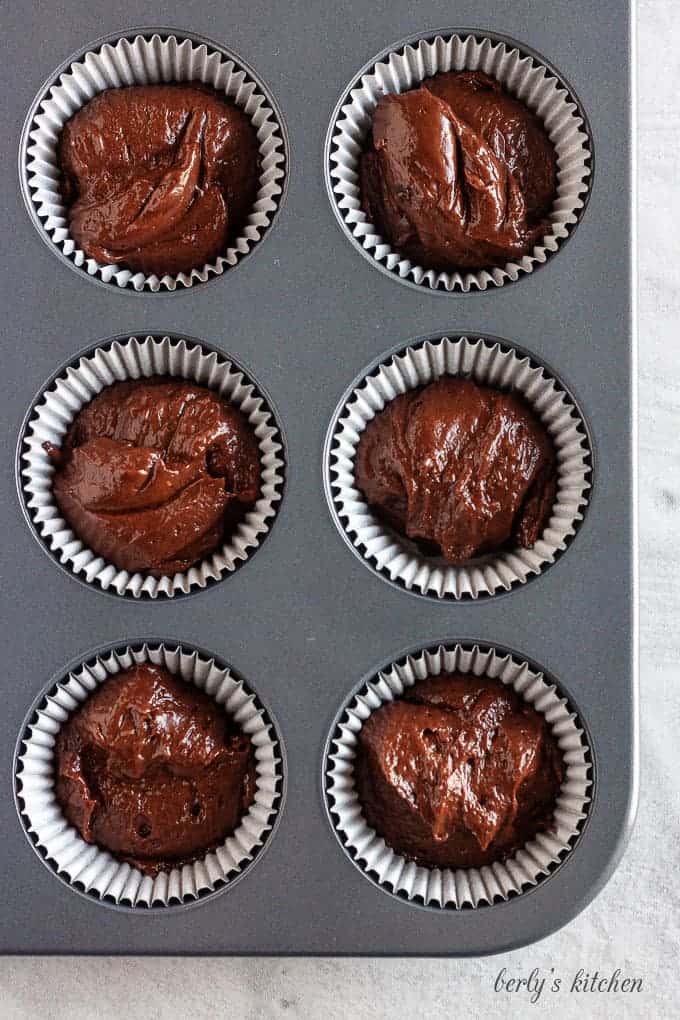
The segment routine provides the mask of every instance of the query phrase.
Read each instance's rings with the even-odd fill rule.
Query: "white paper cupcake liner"
[[[527,356],[496,340],[445,337],[416,343],[371,369],[344,399],[331,424],[326,446],[326,489],[333,518],[356,552],[377,572],[411,592],[440,599],[475,598],[509,590],[538,574],[564,551],[582,519],[590,485],[590,454],[586,429],[572,399],[556,380]],[[426,557],[414,543],[379,520],[357,486],[354,474],[355,458],[360,437],[370,420],[398,395],[447,375],[466,377],[483,384],[521,394],[545,426],[555,447],[557,468],[557,494],[551,515],[541,536],[531,549],[516,547],[476,558],[464,564],[451,565],[441,557]]]
[[[247,870],[270,836],[280,807],[283,785],[283,754],[273,723],[253,692],[227,668],[187,647],[157,643],[114,648],[86,660],[43,697],[22,733],[16,764],[16,789],[22,825],[45,863],[65,881],[98,900],[130,908],[161,907],[192,902],[228,885]],[[210,695],[230,715],[254,744],[256,763],[256,789],[254,802],[233,834],[224,843],[195,862],[150,877],[95,845],[88,844],[65,818],[54,794],[54,747],[60,727],[98,687],[119,672],[146,661],[158,665]]]
[[[76,268],[101,281],[137,291],[175,290],[180,285],[186,288],[225,272],[248,254],[268,229],[282,200],[286,158],[283,129],[277,108],[267,89],[251,69],[236,57],[215,44],[188,35],[165,33],[127,38],[116,36],[75,58],[62,73],[58,72],[37,97],[26,125],[22,145],[22,173],[25,200],[36,226]],[[247,114],[256,129],[261,159],[260,183],[255,202],[241,235],[212,263],[198,266],[189,273],[159,276],[132,271],[118,265],[104,265],[87,256],[69,235],[68,209],[60,189],[62,175],[57,160],[58,141],[66,121],[98,93],[106,89],[134,85],[197,81],[222,92]]]
[[[214,351],[205,350],[195,341],[148,336],[144,339],[133,337],[106,342],[64,370],[39,396],[29,416],[20,445],[20,482],[27,515],[38,537],[58,561],[76,575],[106,591],[137,598],[171,597],[197,590],[230,574],[254,552],[270,529],[283,491],[283,442],[272,413],[253,382],[240,367]],[[60,447],[66,432],[81,409],[101,391],[116,381],[139,379],[156,375],[179,377],[211,389],[242,412],[255,433],[260,449],[261,479],[259,499],[222,547],[187,571],[157,578],[143,573],[122,570],[102,558],[81,541],[62,516],[53,496],[54,466],[42,445],[47,442]]]
[[[385,52],[351,83],[332,121],[327,140],[327,182],[332,203],[342,228],[366,256],[403,281],[437,290],[450,291],[484,290],[490,285],[500,286],[530,272],[556,251],[578,221],[589,185],[591,150],[584,118],[563,82],[535,58],[504,42],[480,35],[455,35],[411,40]],[[382,95],[416,89],[423,80],[435,74],[454,70],[480,70],[499,81],[512,94],[542,119],[557,155],[557,193],[549,217],[552,228],[533,252],[500,268],[490,268],[479,271],[442,272],[416,265],[388,244],[361,208],[359,161],[366,142],[375,109]]]
[[[590,798],[590,751],[576,716],[555,686],[525,662],[492,648],[458,645],[416,652],[384,669],[348,703],[330,737],[325,766],[326,797],[333,825],[343,847],[364,872],[388,891],[410,901],[438,908],[476,907],[507,899],[538,883],[542,877],[553,872],[575,843],[587,814]],[[453,671],[500,679],[545,717],[564,757],[565,775],[555,808],[553,830],[540,833],[509,859],[479,868],[443,869],[422,867],[395,853],[364,819],[355,785],[354,766],[360,729],[374,710],[398,698],[418,680]]]

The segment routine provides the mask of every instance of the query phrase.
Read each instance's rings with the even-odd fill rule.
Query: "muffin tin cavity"
[[[326,138],[325,169],[327,190],[334,213],[346,237],[375,266],[401,282],[441,292],[466,292],[502,286],[532,272],[554,254],[578,223],[585,208],[592,177],[592,143],[584,110],[561,75],[544,59],[511,40],[492,34],[415,35],[383,50],[357,73],[345,90],[333,114]],[[390,245],[371,222],[361,206],[359,163],[378,101],[387,93],[400,93],[418,87],[422,81],[442,71],[480,70],[500,82],[509,93],[521,101],[542,120],[557,156],[557,187],[553,206],[549,213],[550,230],[532,252],[501,267],[470,271],[440,271],[417,265]]]
[[[409,592],[439,600],[475,599],[509,591],[541,573],[567,549],[584,517],[591,489],[592,456],[584,419],[567,390],[537,360],[504,341],[486,337],[439,337],[418,340],[373,362],[346,391],[332,419],[327,436],[324,455],[325,488],[331,514],[346,543],[374,572]],[[356,485],[354,470],[358,442],[369,421],[395,397],[446,376],[462,377],[522,396],[545,426],[556,450],[557,490],[552,512],[543,533],[531,548],[514,547],[478,557],[460,565],[452,565],[440,557],[426,556],[417,545],[379,520]]]
[[[34,100],[23,129],[20,154],[21,183],[25,203],[34,224],[51,249],[76,270],[90,278],[125,290],[157,292],[188,288],[225,273],[245,258],[269,231],[284,198],[287,161],[287,141],[281,113],[267,86],[245,61],[215,42],[189,33],[160,32],[112,35],[96,42],[73,55],[51,75]],[[94,96],[106,89],[124,86],[198,82],[217,90],[245,112],[256,130],[261,164],[259,184],[254,204],[239,236],[229,241],[229,246],[214,262],[196,266],[191,272],[161,275],[134,272],[117,264],[102,264],[87,256],[69,235],[68,209],[61,190],[62,176],[58,161],[58,142],[65,123]]]
[[[27,838],[48,868],[73,889],[103,904],[130,910],[168,908],[198,902],[228,888],[247,873],[271,840],[283,804],[285,783],[285,754],[275,723],[257,695],[226,663],[192,646],[169,641],[112,646],[90,654],[67,669],[60,679],[43,690],[30,710],[20,733],[15,756],[15,795],[21,823]],[[146,662],[159,666],[211,696],[249,737],[255,749],[256,785],[254,802],[232,835],[202,858],[152,877],[129,865],[116,860],[108,851],[87,843],[67,821],[54,795],[54,742],[61,726],[95,690],[121,671]]]
[[[26,418],[19,440],[17,459],[19,489],[25,515],[38,540],[54,559],[78,578],[100,590],[137,599],[171,597],[203,589],[228,576],[254,554],[271,529],[282,497],[285,465],[284,442],[270,404],[248,372],[229,357],[192,339],[164,336],[115,338],[93,347],[57,372],[39,392]],[[78,412],[106,387],[117,381],[142,379],[154,376],[172,376],[205,386],[239,409],[252,428],[259,447],[261,476],[259,498],[220,548],[185,572],[157,578],[150,575],[121,570],[88,548],[62,517],[52,491],[54,468],[43,444],[59,445]]]
[[[592,758],[584,727],[555,682],[536,665],[503,648],[465,642],[414,650],[397,660],[384,665],[352,692],[336,717],[325,747],[323,771],[327,813],[337,839],[357,868],[384,891],[409,902],[437,910],[491,905],[517,896],[551,876],[575,846],[586,820],[593,793]],[[374,710],[399,698],[420,679],[455,672],[496,679],[509,686],[546,719],[563,756],[565,773],[555,807],[553,829],[540,833],[510,858],[479,868],[425,868],[395,853],[364,819],[355,784],[354,767],[359,731]]]

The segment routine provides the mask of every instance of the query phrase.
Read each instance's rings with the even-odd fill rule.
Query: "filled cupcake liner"
[[[17,758],[15,782],[21,819],[27,834],[45,862],[65,881],[98,900],[130,908],[164,907],[194,901],[231,883],[247,869],[269,837],[280,805],[283,780],[283,754],[272,722],[254,694],[225,667],[189,648],[162,643],[144,644],[107,650],[82,663],[46,693],[23,732]],[[221,845],[197,861],[151,877],[99,847],[86,842],[64,816],[55,796],[54,749],[59,729],[99,686],[121,671],[146,662],[159,666],[210,695],[253,741],[256,761],[256,798],[236,830]]]
[[[400,279],[435,290],[452,291],[484,290],[490,285],[501,286],[545,262],[578,221],[589,186],[591,151],[585,120],[566,87],[546,66],[505,42],[480,35],[455,35],[415,40],[380,57],[370,70],[354,80],[347,92],[346,99],[331,124],[328,141],[330,194],[343,229],[376,263]],[[361,207],[359,161],[369,135],[374,111],[383,95],[417,88],[423,80],[441,72],[479,69],[498,81],[513,95],[541,118],[557,154],[557,190],[550,216],[550,231],[531,253],[500,268],[446,272],[428,269],[409,260],[380,235]]]
[[[586,429],[574,402],[556,380],[524,354],[493,339],[443,338],[421,341],[388,358],[359,382],[343,403],[332,424],[327,445],[327,489],[333,515],[355,549],[378,572],[411,592],[440,599],[476,598],[511,589],[538,574],[566,548],[582,520],[590,486],[590,453]],[[356,451],[366,425],[396,396],[448,375],[469,378],[480,384],[516,392],[528,403],[547,429],[556,451],[557,491],[552,511],[543,533],[532,548],[512,547],[456,565],[448,564],[443,557],[424,556],[415,543],[380,521],[365,499],[354,477]]]
[[[22,164],[29,206],[37,226],[76,267],[105,282],[137,291],[175,290],[179,285],[188,288],[232,267],[255,246],[270,226],[282,198],[286,159],[283,132],[274,104],[260,80],[236,58],[211,45],[178,35],[167,34],[116,38],[74,60],[55,82],[50,83],[36,102],[36,112],[28,128],[25,153]],[[95,95],[106,89],[135,85],[200,82],[223,93],[248,115],[257,132],[261,162],[260,180],[256,200],[242,232],[214,262],[198,266],[189,273],[163,275],[136,273],[122,266],[101,264],[80,249],[69,233],[68,209],[60,189],[62,175],[58,163],[58,142],[65,123]]]
[[[329,812],[340,842],[358,866],[388,892],[422,905],[441,908],[475,907],[507,899],[537,884],[545,876],[551,874],[572,848],[587,816],[590,799],[590,751],[578,719],[555,686],[529,664],[497,649],[457,645],[416,652],[380,671],[347,705],[331,736],[325,764],[325,785]],[[360,731],[370,715],[381,706],[395,700],[419,680],[445,673],[457,672],[489,677],[506,683],[547,720],[564,758],[565,776],[556,803],[552,830],[542,832],[508,859],[479,868],[440,869],[423,867],[396,853],[365,820],[355,785],[354,766]]]
[[[243,370],[216,352],[210,352],[187,340],[148,336],[104,343],[69,367],[40,394],[27,421],[20,450],[20,480],[27,513],[38,536],[55,557],[74,574],[106,591],[137,598],[165,596],[170,597],[201,589],[231,573],[256,550],[269,530],[282,496],[284,463],[282,439],[270,408]],[[143,379],[152,376],[174,376],[206,387],[243,412],[259,443],[261,471],[260,495],[256,503],[221,547],[185,572],[159,577],[119,569],[84,544],[64,519],[53,495],[54,466],[43,445],[47,442],[60,447],[68,429],[80,410],[105,388],[118,381]]]

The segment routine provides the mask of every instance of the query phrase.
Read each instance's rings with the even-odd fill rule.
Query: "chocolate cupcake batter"
[[[479,71],[439,73],[408,92],[383,96],[375,110],[368,147],[361,160],[362,205],[369,219],[394,248],[419,265],[443,271],[474,270],[503,265],[530,252],[550,230],[548,216],[556,194],[556,154],[540,119],[521,103],[509,95],[498,82]]]
[[[150,875],[199,859],[233,833],[254,799],[256,780],[254,750],[250,740],[211,698],[157,666],[144,663],[108,679],[59,730],[55,750],[56,797],[66,817],[87,843],[96,844]]]
[[[449,562],[456,565],[484,553],[498,550],[510,541],[529,549],[540,536],[551,513],[556,491],[556,470],[553,445],[544,427],[519,397],[460,378],[446,376],[426,386],[398,396],[370,421],[361,436],[356,453],[355,480],[367,501],[389,525],[417,542],[425,554],[440,554]]]
[[[501,681],[454,673],[420,681],[399,700],[382,706],[372,713],[360,731],[355,773],[358,794],[366,820],[394,851],[426,867],[453,868],[482,866],[507,858],[541,831],[549,830],[564,771],[562,756],[544,718]]]
[[[109,386],[77,415],[59,450],[47,444],[48,453],[57,465],[52,489],[57,505],[77,536],[94,551],[123,570],[147,572],[156,577],[185,571],[219,547],[259,497],[260,465],[257,439],[243,415],[212,391],[180,379],[158,378],[121,382]]]
[[[59,143],[58,157],[63,176],[63,195],[69,206],[69,227],[72,237],[87,255],[104,264],[121,264],[136,272],[161,275],[191,271],[215,260],[240,231],[255,200],[260,175],[257,133],[247,115],[224,96],[197,83],[183,84],[136,86],[104,90],[78,111],[65,125]]]

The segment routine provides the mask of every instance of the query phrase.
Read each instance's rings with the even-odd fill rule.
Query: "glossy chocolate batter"
[[[445,72],[425,80],[419,88],[382,97],[375,111],[368,147],[361,160],[362,205],[369,219],[394,248],[419,265],[438,270],[474,270],[507,264],[530,252],[550,230],[548,215],[556,195],[556,154],[540,119],[520,102],[508,95],[498,82],[479,71]]]
[[[234,831],[254,799],[256,780],[254,750],[250,740],[211,698],[161,668],[144,663],[107,680],[62,727],[57,736],[55,751],[56,797],[66,817],[85,840],[110,851],[115,856],[151,875],[200,858]]]
[[[529,549],[541,535],[552,508],[556,491],[554,449],[545,428],[519,397],[460,378],[446,376],[424,387],[398,396],[370,421],[359,439],[354,476],[369,505],[392,527],[418,543],[425,554],[440,555],[455,565],[484,553],[500,549],[509,541]]]
[[[453,673],[420,681],[405,696],[374,711],[360,730],[355,774],[359,798],[367,822],[398,853],[426,867],[479,867],[504,859],[551,826],[554,808],[564,774],[563,757],[543,717],[498,680]]]
[[[70,234],[87,255],[104,264],[116,263],[146,274],[174,274],[191,271],[215,260],[240,231],[255,200],[260,175],[257,133],[247,115],[224,96],[197,84],[135,86],[104,90],[78,111],[66,124],[60,137],[58,158],[63,174],[63,194],[68,205]]]
[[[258,497],[260,484],[259,450],[256,437],[242,414],[212,391],[182,380],[156,377],[139,381],[118,382],[106,388],[78,413],[59,450],[47,444],[47,450],[56,465],[53,487],[54,498],[67,522],[86,545],[122,570],[146,572],[156,577],[185,571],[220,547]]]

